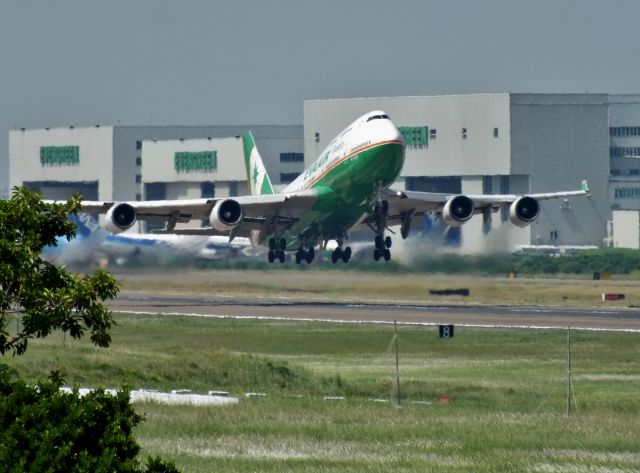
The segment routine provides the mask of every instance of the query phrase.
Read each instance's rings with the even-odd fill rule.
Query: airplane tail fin
[[[96,236],[100,233],[101,228],[98,221],[90,214],[82,211],[75,214],[70,214],[69,219],[77,225],[76,237],[81,240]]]
[[[242,135],[244,155],[248,181],[251,195],[265,195],[274,194],[274,190],[261,157],[255,144],[252,134],[248,131]]]

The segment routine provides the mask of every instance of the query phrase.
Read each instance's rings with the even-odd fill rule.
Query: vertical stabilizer
[[[244,155],[248,181],[251,195],[266,195],[274,193],[273,187],[255,143],[250,130],[242,135]]]

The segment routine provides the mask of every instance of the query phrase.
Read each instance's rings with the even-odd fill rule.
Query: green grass
[[[269,397],[247,399],[232,407],[187,407],[142,403],[136,407],[147,419],[136,431],[144,453],[174,459],[183,471],[203,472],[214,471],[375,471],[636,471],[640,462],[640,367],[639,334],[573,331],[573,382],[579,415],[565,418],[565,332],[559,331],[496,330],[457,328],[455,339],[439,340],[435,328],[400,326],[399,335],[402,409],[394,409],[390,403],[370,402],[369,397],[389,399],[394,375],[391,326],[364,324],[297,323],[160,316],[118,315],[111,348],[101,349],[57,335],[30,343],[26,355],[18,358],[5,357],[2,361],[14,367],[30,382],[45,378],[51,369],[61,370],[71,385],[116,387],[128,382],[133,388],[188,388],[202,393],[210,389],[227,389],[240,396],[247,391],[266,391]],[[323,401],[325,395],[346,395],[347,401]],[[449,397],[448,406],[437,402],[441,396]]]

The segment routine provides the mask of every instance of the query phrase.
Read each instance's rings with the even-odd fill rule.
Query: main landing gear
[[[348,263],[352,255],[352,251],[350,247],[343,248],[339,246],[332,252],[331,259],[334,264],[341,260],[345,263]]]
[[[309,264],[312,262],[315,256],[315,251],[313,246],[308,246],[306,249],[302,246],[300,246],[295,255],[295,259],[297,264],[299,264],[303,261],[305,261]]]
[[[268,259],[269,263],[273,263],[277,258],[281,264],[285,262],[285,257],[286,239],[282,238],[278,240],[271,238],[269,241],[269,246]]]

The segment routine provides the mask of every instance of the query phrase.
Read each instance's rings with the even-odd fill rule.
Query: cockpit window
[[[372,116],[367,119],[367,122],[378,119],[390,119],[390,117],[388,115],[384,114],[380,115],[376,115]]]

